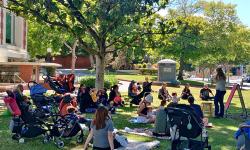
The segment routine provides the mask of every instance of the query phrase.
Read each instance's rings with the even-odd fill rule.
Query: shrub
[[[140,74],[145,75],[155,75],[159,72],[158,71],[157,69],[150,69],[142,68],[144,69],[140,69]]]
[[[145,63],[143,63],[142,66],[142,68],[147,68],[147,64]]]
[[[93,76],[83,76],[85,77],[81,77],[80,82],[80,84],[83,84],[87,87],[93,87],[91,88],[95,87],[95,79],[97,79]],[[109,89],[109,87],[110,89],[112,85],[118,84],[118,80],[116,79],[114,75],[106,75],[104,78],[104,87]]]
[[[138,67],[139,69],[142,68],[142,64],[138,64]]]

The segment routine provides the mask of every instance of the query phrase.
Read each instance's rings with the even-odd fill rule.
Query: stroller
[[[49,84],[49,85],[55,92],[59,94],[72,93],[75,89],[74,84],[75,76],[74,74],[70,74],[68,75],[58,75],[57,77],[53,78],[47,75],[46,77],[43,77],[44,81]]]
[[[58,108],[57,110],[58,105],[54,97],[48,97],[44,95],[47,91],[47,89],[43,87],[43,86],[39,84],[34,81],[30,81],[28,84],[28,88],[30,89],[30,94],[32,101],[33,99],[33,103],[36,107],[36,108],[35,112],[38,114],[36,115],[41,117],[39,118],[45,117],[46,115],[58,113]]]
[[[13,116],[13,117],[10,122],[10,126],[9,126],[12,133],[13,134],[12,137],[13,140],[18,140],[20,143],[25,141],[24,140],[23,138],[31,138],[36,137],[42,135],[45,137],[49,134],[47,134],[46,124],[37,117],[33,112],[28,109],[28,105],[21,104],[19,107],[17,104],[13,92],[9,91],[7,92],[9,97],[5,97],[5,102],[8,103],[10,100],[12,101],[10,105],[12,106],[14,105],[18,107],[19,108],[11,107],[7,107],[12,110],[9,110],[14,113]],[[15,110],[13,109],[17,109],[20,111]],[[16,113],[14,112],[19,112],[21,113]],[[6,101],[8,99],[9,101]]]
[[[91,123],[89,123],[90,121],[84,119],[84,120],[79,119],[77,115],[75,113],[71,113],[62,117],[61,115],[56,121],[55,120],[53,126],[51,126],[50,131],[50,133],[48,141],[52,139],[54,139],[55,143],[59,149],[64,147],[64,143],[62,140],[62,138],[72,138],[76,136],[77,143],[82,143],[84,139],[84,130],[89,130],[89,127],[86,127]]]
[[[168,124],[170,124],[170,132],[172,141],[171,150],[181,150],[187,148],[193,150],[202,150],[206,148],[209,150],[211,150],[211,146],[209,145],[208,144],[208,138],[207,133],[204,127],[203,126],[202,120],[198,117],[192,108],[187,105],[181,104],[176,104],[178,105],[173,105],[165,109],[165,110],[167,114],[168,121],[167,119]],[[186,138],[188,143],[189,144],[185,147],[181,147],[182,143],[186,140],[181,140],[181,138]],[[201,137],[201,141],[195,139],[199,137],[200,136]]]

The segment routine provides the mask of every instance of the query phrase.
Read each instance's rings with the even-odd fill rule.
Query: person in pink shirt
[[[7,96],[4,98],[4,102],[6,106],[13,116],[20,116],[21,114],[21,112],[19,108],[15,99],[15,97],[12,91],[8,90],[6,92],[8,96]]]

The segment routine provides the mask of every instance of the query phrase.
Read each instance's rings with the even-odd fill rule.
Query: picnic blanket
[[[156,141],[148,142],[141,142],[130,140],[128,140],[128,146],[126,147],[121,147],[116,150],[150,150],[156,148],[160,146],[160,141],[154,140]]]
[[[171,138],[172,137],[164,136],[154,136],[153,133],[153,129],[141,128],[137,128],[131,129],[127,127],[126,126],[124,130],[119,130],[120,132],[132,134],[137,135],[148,137],[159,139],[164,140],[170,140]]]

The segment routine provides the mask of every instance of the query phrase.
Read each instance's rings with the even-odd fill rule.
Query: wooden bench
[[[213,116],[213,102],[205,101],[204,100],[201,104],[201,108],[204,114],[208,113],[210,116]]]

